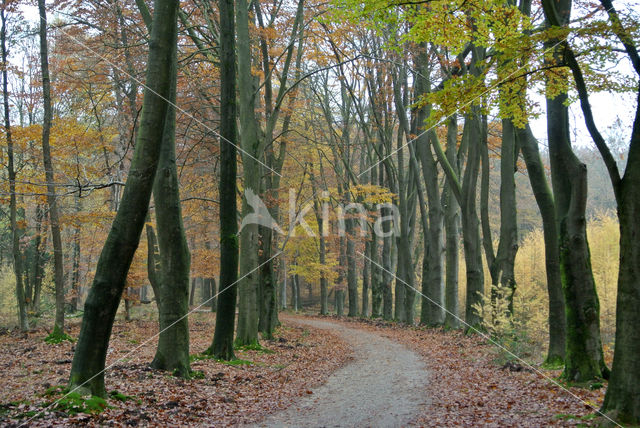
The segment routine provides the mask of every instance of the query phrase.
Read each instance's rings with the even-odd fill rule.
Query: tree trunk
[[[548,296],[549,302],[549,343],[547,355],[545,362],[551,365],[559,365],[564,363],[566,340],[566,328],[565,305],[560,267],[557,224],[555,210],[555,203],[546,178],[544,166],[539,153],[538,144],[528,125],[523,129],[517,131],[518,145],[520,146],[526,165],[531,186],[542,218],[545,250],[545,260]]]
[[[452,184],[447,177],[443,196],[445,212],[444,223],[446,237],[445,246],[446,271],[445,274],[445,305],[446,311],[444,323],[445,327],[450,328],[456,328],[460,327],[459,312],[458,283],[459,259],[459,234],[460,208],[458,202],[453,194],[452,188]],[[456,155],[457,147],[457,115],[453,114],[449,119],[447,123],[447,143],[446,156],[450,164],[454,168],[455,173],[459,175],[459,163]]]
[[[194,306],[196,290],[197,290],[197,279],[198,278],[194,277],[191,280],[191,286],[189,296],[189,304],[190,306]]]
[[[561,95],[552,100],[547,98],[548,137],[551,162],[552,181],[556,205],[556,214],[558,223],[560,264],[566,308],[567,337],[564,378],[573,382],[584,382],[608,376],[608,371],[603,358],[599,321],[599,302],[591,268],[590,255],[586,232],[586,222],[585,215],[587,195],[587,167],[574,156],[570,143],[568,109],[565,104],[567,96]]]
[[[216,296],[217,290],[215,278],[204,278],[204,286],[205,292],[209,294],[205,300],[207,308],[208,306],[211,310],[211,312],[216,312],[217,297]]]
[[[373,232],[370,247],[370,252],[368,255],[371,261],[371,316],[374,318],[382,317],[382,305],[383,299],[382,295],[381,276],[383,274],[379,266],[380,263],[378,247],[378,238]]]
[[[181,207],[178,176],[176,164],[175,142],[177,71],[177,52],[174,48],[172,53],[170,103],[167,109],[158,168],[156,175],[153,192],[155,205],[160,265],[158,287],[156,298],[158,307],[160,332],[156,353],[151,365],[155,369],[171,371],[174,375],[186,378],[190,375],[188,314],[189,308],[189,292],[190,254],[184,230]],[[178,40],[173,40],[170,45],[175,47]]]
[[[371,242],[367,241],[365,244],[365,254],[366,256],[364,262],[363,274],[362,297],[362,304],[361,317],[369,317],[369,296],[370,282],[371,262],[369,261],[370,253]]]
[[[252,72],[248,9],[247,0],[238,0],[236,7],[237,41],[237,56],[240,124],[243,155],[244,194],[242,200],[242,214],[243,218],[253,212],[247,199],[250,194],[259,195],[260,189],[260,173],[263,167],[255,161],[262,158],[257,131],[257,123],[255,113],[255,90]],[[259,246],[259,232],[257,224],[246,224],[240,234],[240,275],[241,279],[239,285],[239,309],[236,344],[240,346],[258,344],[259,309],[258,302],[259,272],[257,271],[259,264],[258,250]]]
[[[155,0],[153,25],[151,33],[145,93],[141,121],[129,174],[119,208],[97,264],[94,280],[86,302],[83,320],[70,375],[70,385],[74,389],[102,397],[106,396],[103,374],[111,330],[120,299],[125,286],[126,277],[134,255],[146,218],[162,144],[162,138],[167,111],[167,100],[170,96],[172,61],[177,31],[176,18],[178,2],[174,0]]]
[[[78,312],[80,288],[80,266],[81,248],[80,235],[81,231],[79,223],[75,225],[73,237],[72,272],[71,284],[72,296],[70,307],[70,311],[73,313]],[[76,196],[75,204],[76,206],[76,214],[79,214],[81,210],[81,204],[79,196]]]
[[[479,325],[482,320],[475,308],[482,303],[482,297],[484,293],[484,277],[479,222],[476,207],[476,191],[479,168],[481,136],[481,127],[478,109],[474,107],[474,112],[466,117],[465,131],[468,142],[469,152],[463,180],[462,191],[461,215],[462,223],[464,252],[465,256],[467,289],[466,295],[465,320],[468,325],[475,327]]]
[[[273,234],[271,229],[260,226],[261,236],[261,247],[262,249],[260,259],[260,283],[261,281],[259,303],[260,307],[259,330],[266,339],[272,339],[274,330],[277,326],[277,303],[276,280],[274,270],[274,265],[270,260],[272,257]]]
[[[344,316],[344,294],[345,294],[343,289],[336,289],[335,296],[335,308],[336,314],[339,318],[340,317]]]
[[[219,4],[220,22],[220,46],[221,102],[220,111],[221,117],[220,130],[221,134],[220,147],[220,180],[219,184],[220,206],[219,214],[220,220],[220,265],[219,288],[221,293],[218,297],[215,331],[212,344],[207,351],[217,358],[229,361],[234,358],[233,342],[237,293],[238,264],[237,197],[237,172],[236,149],[237,138],[236,105],[235,33],[234,0],[221,0]]]
[[[64,315],[65,305],[63,253],[56,193],[54,182],[55,178],[50,149],[50,135],[53,116],[51,101],[47,33],[47,21],[45,0],[38,0],[40,24],[39,28],[40,40],[40,53],[44,111],[42,134],[43,164],[45,169],[45,176],[47,184],[47,199],[54,257],[55,308],[56,306],[53,335],[64,333]]]
[[[354,219],[349,217],[346,221],[346,231],[347,235],[346,242],[347,276],[348,300],[348,317],[357,317],[358,313],[358,300],[357,277],[355,252],[354,231]]]
[[[0,35],[0,40],[2,51],[3,101],[4,109],[5,135],[7,143],[8,161],[8,173],[10,192],[10,223],[12,239],[12,251],[16,284],[16,294],[18,313],[18,320],[21,331],[25,331],[29,329],[27,313],[27,304],[25,298],[22,278],[22,255],[20,249],[20,237],[23,232],[22,227],[18,226],[17,218],[16,179],[16,175],[14,163],[14,149],[10,119],[9,95],[8,90],[8,69],[6,39],[7,37],[7,18],[5,9],[6,5],[4,3],[0,13],[2,24]]]
[[[618,421],[632,425],[640,425],[640,365],[637,360],[640,353],[640,310],[640,273],[638,268],[640,264],[640,224],[638,220],[640,213],[640,91],[631,140],[628,161],[620,186],[620,200],[618,210],[620,229],[620,249],[618,287],[616,315],[616,331],[614,357],[611,376],[603,405],[602,411],[611,414]]]

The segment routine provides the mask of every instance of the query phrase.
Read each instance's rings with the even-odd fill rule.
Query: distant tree
[[[44,114],[42,130],[42,149],[47,189],[47,200],[54,257],[54,269],[55,299],[55,322],[52,335],[60,335],[64,334],[65,292],[64,287],[64,265],[58,206],[56,194],[54,169],[51,155],[50,138],[53,116],[51,97],[51,81],[50,83],[47,32],[47,18],[45,0],[38,0],[39,18],[40,53],[44,110]]]

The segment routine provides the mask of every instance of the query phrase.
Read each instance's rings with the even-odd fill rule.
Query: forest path
[[[404,346],[377,334],[357,328],[348,327],[341,323],[307,318],[294,318],[282,317],[288,321],[318,329],[325,329],[337,334],[354,348],[354,359],[329,377],[326,383],[313,389],[312,393],[296,401],[287,409],[269,416],[254,426],[263,427],[400,427],[410,425],[429,401],[425,393],[429,374],[421,357]]]

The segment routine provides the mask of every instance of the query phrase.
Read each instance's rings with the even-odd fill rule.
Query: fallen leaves
[[[423,392],[431,399],[431,406],[415,421],[416,425],[433,427],[454,426],[538,427],[543,426],[587,426],[593,422],[595,409],[599,408],[604,397],[605,388],[593,391],[573,387],[565,390],[529,368],[519,363],[511,362],[502,366],[495,363],[496,351],[479,336],[466,336],[460,331],[444,331],[440,329],[412,328],[378,320],[363,320],[341,319],[351,327],[355,325],[365,330],[374,332],[405,345],[422,356],[429,370],[429,383]],[[551,371],[535,367],[552,380],[560,376],[560,371]]]
[[[210,359],[194,359],[192,369],[200,374],[197,379],[185,380],[148,368],[155,351],[155,340],[131,355],[126,355],[157,332],[157,324],[151,321],[135,321],[129,323],[119,322],[115,324],[106,364],[114,364],[105,374],[106,388],[111,392],[107,408],[101,413],[71,415],[51,407],[29,422],[29,426],[74,425],[100,426],[113,424],[130,426],[145,425],[175,426],[202,425],[230,426],[257,421],[265,415],[286,407],[297,397],[309,393],[310,388],[321,383],[337,368],[346,362],[351,354],[346,344],[332,334],[286,324],[278,329],[275,341],[262,341],[263,350],[237,350],[236,355],[241,364],[225,363]],[[44,343],[45,331],[34,331],[26,335],[10,334],[0,337],[0,352],[4,357],[0,364],[0,380],[4,386],[0,394],[0,425],[25,422],[61,395],[54,388],[67,382],[74,345],[68,342],[52,345]],[[198,313],[190,318],[191,354],[198,354],[210,344],[214,323],[214,314]],[[70,333],[77,336],[79,324],[70,325]],[[49,397],[42,396],[47,389],[54,391]]]

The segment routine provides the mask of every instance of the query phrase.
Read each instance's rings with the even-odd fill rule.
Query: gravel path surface
[[[376,334],[355,328],[349,328],[340,323],[311,319],[294,318],[290,321],[319,329],[328,329],[338,334],[354,348],[354,360],[330,376],[326,383],[314,389],[313,393],[298,400],[285,410],[269,416],[254,427],[401,427],[410,425],[429,402],[426,395],[428,375],[425,365],[419,356],[402,345]]]

